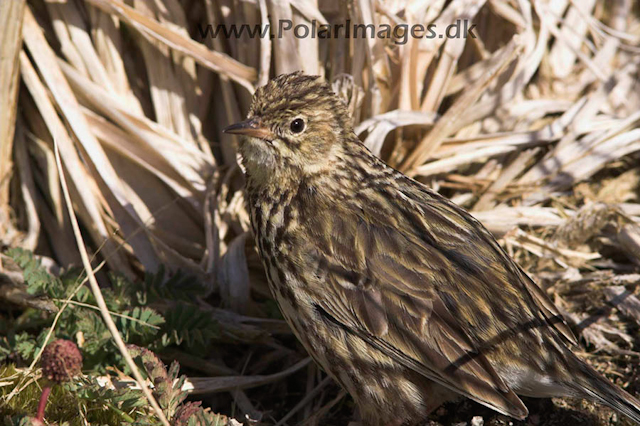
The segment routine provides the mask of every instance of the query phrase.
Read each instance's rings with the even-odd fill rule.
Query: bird
[[[536,397],[572,396],[605,405],[640,423],[640,402],[596,371],[572,352],[578,341],[552,301],[501,247],[488,230],[470,214],[440,194],[391,167],[369,151],[354,132],[352,120],[344,103],[322,78],[297,72],[277,76],[255,91],[246,120],[226,127],[223,132],[239,136],[238,148],[245,175],[245,192],[252,230],[272,294],[291,330],[317,364],[354,398],[362,425],[373,426],[418,425],[443,403],[466,397],[514,419],[525,419],[529,411],[519,396]]]

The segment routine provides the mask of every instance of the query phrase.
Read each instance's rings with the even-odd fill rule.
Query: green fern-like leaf
[[[109,405],[114,406],[130,415],[138,408],[148,406],[148,401],[142,392],[131,392],[128,388],[114,389],[104,386],[100,386],[95,377],[91,376],[82,377],[78,382],[72,382],[67,386],[70,391],[75,392],[78,398],[93,401],[101,401]]]
[[[113,389],[105,386],[101,386],[95,377],[91,376],[86,376],[76,381],[65,384],[66,388],[87,405],[100,406],[104,410],[116,415],[120,420],[119,424],[133,423],[140,414],[150,411],[148,401],[141,391],[125,388]]]
[[[163,317],[151,308],[143,307],[135,307],[135,308],[123,311],[123,316],[119,316],[115,318],[117,327],[121,332],[126,343],[146,344],[150,343],[160,330],[160,327],[165,321]]]
[[[156,273],[147,273],[141,287],[136,294],[139,304],[144,305],[161,300],[170,300],[187,302],[192,301],[206,293],[206,287],[194,277],[179,271],[173,274],[167,274],[162,265]]]
[[[185,303],[177,303],[165,313],[165,323],[163,328],[162,343],[163,346],[168,346],[172,344],[181,345],[185,345],[188,349],[199,352],[205,350],[212,340],[220,335],[217,323],[210,314],[202,310],[197,306]]]
[[[52,292],[57,295],[62,289],[62,284],[60,280],[50,275],[30,251],[19,248],[11,248],[6,253],[23,271],[24,280],[27,287],[27,291],[31,294],[51,294]]]
[[[110,333],[104,324],[103,319],[95,311],[83,310],[77,314],[79,320],[78,325],[78,329],[84,335],[85,343],[83,346],[83,350],[86,354],[91,355],[105,351],[106,345],[111,339]]]
[[[35,337],[25,332],[18,333],[10,333],[6,336],[0,338],[0,361],[13,357],[20,357],[23,361],[30,362],[33,358],[33,356],[38,346]]]

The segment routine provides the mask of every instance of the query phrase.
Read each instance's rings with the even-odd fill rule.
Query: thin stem
[[[43,388],[41,396],[39,401],[37,413],[36,418],[37,420],[42,421],[44,420],[45,409],[49,395],[51,392],[51,386],[47,386]]]
[[[57,140],[54,137],[54,151],[58,173],[60,178],[60,184],[62,188],[70,220],[82,261],[89,279],[90,287],[105,324],[110,332],[126,363],[132,371],[133,376],[158,417],[164,426],[170,426],[170,424],[161,408],[159,404],[152,394],[144,378],[140,372],[128,350],[120,333],[108,310],[107,306],[93,271],[87,251],[82,237],[77,218],[74,211],[65,175],[62,166]],[[34,24],[35,18],[27,13],[28,18],[34,20],[31,24]]]

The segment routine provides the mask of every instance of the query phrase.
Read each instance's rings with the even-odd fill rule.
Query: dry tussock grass
[[[472,211],[551,294],[581,335],[595,364],[632,391],[638,391],[637,373],[639,308],[640,222],[640,9],[632,0],[351,1],[267,0],[5,0],[0,3],[0,237],[1,246],[21,246],[36,251],[56,265],[82,264],[55,160],[58,149],[73,208],[90,252],[112,269],[134,278],[161,265],[190,272],[208,284],[210,294],[201,303],[215,305],[219,315],[278,334],[269,344],[219,349],[234,354],[245,374],[240,389],[271,382],[271,389],[247,393],[235,391],[237,378],[192,378],[195,393],[230,391],[239,413],[270,423],[285,416],[287,424],[325,424],[349,411],[341,394],[311,366],[294,376],[272,370],[275,361],[290,356],[295,345],[281,321],[268,320],[267,286],[252,244],[234,139],[220,130],[243,117],[255,88],[275,75],[300,69],[326,77],[349,105],[361,140],[378,155]],[[409,39],[406,45],[378,38],[295,39],[289,31],[283,38],[201,38],[197,25],[264,23],[268,20],[309,24],[314,19],[321,23],[436,24],[441,29],[461,18],[477,23],[477,38]],[[183,360],[183,364],[202,375],[226,374],[215,353],[203,354],[211,365]],[[228,397],[208,400],[220,411],[231,412]],[[279,402],[270,393],[290,396]]]

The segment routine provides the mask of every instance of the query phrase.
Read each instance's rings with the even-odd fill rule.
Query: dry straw
[[[281,322],[264,319],[266,313],[254,300],[267,296],[266,282],[252,245],[234,139],[220,130],[243,117],[254,90],[271,76],[300,69],[327,78],[349,105],[360,138],[376,153],[395,166],[440,191],[474,213],[528,270],[538,275],[572,322],[581,323],[590,307],[574,293],[577,285],[590,289],[589,299],[606,303],[626,292],[622,284],[638,284],[638,278],[617,282],[640,265],[640,86],[640,10],[633,0],[541,1],[518,0],[354,1],[274,0],[0,0],[0,244],[37,249],[59,265],[82,264],[90,271],[85,248],[111,268],[133,278],[164,265],[197,275],[223,307],[210,310],[223,323],[264,338],[265,332],[287,330]],[[198,26],[267,23],[277,28],[279,19],[306,25],[329,23],[435,25],[438,32],[458,20],[476,23],[475,37],[419,39],[351,38],[296,38],[289,31],[281,38],[202,38]],[[582,327],[586,340],[612,355],[633,351],[623,321],[614,318],[609,323],[593,322]],[[290,415],[318,423],[310,407],[327,413],[309,396]],[[638,322],[638,302],[635,296],[620,306],[620,313],[629,323]],[[190,381],[198,393],[229,388],[214,379]],[[258,412],[245,394],[238,390],[233,396],[244,414]],[[249,386],[282,379],[293,371],[246,379]],[[324,382],[309,369],[309,392]],[[84,234],[74,233],[76,215]],[[56,145],[60,155],[60,173],[56,165]],[[619,329],[617,339],[608,327]],[[99,289],[90,273],[93,290]]]

